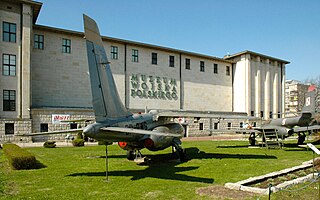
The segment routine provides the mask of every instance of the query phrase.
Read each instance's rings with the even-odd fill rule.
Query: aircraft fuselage
[[[102,131],[99,129],[106,127],[111,127],[109,126],[115,127],[130,128],[144,130],[154,130],[162,132],[168,132],[176,135],[177,138],[182,138],[184,133],[184,129],[180,124],[176,123],[170,118],[162,118],[158,120],[156,119],[154,114],[146,113],[148,114],[136,114],[126,117],[114,120],[110,119],[105,122],[99,122],[89,125],[84,129],[83,133],[87,136],[93,138],[97,140],[101,140],[111,142],[119,142],[124,141],[133,142],[142,140],[147,136],[127,133],[123,133],[108,131]],[[172,140],[173,137],[167,137],[155,136],[160,138],[167,138]],[[157,140],[154,136],[149,136],[153,138]]]

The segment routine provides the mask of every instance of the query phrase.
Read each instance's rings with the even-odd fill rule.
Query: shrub
[[[43,145],[44,148],[55,148],[56,146],[55,141],[46,141]]]
[[[271,184],[271,185],[275,185],[275,183],[276,183],[274,179],[270,178],[268,179],[267,180],[268,185]]]
[[[313,167],[309,168],[307,168],[306,171],[306,173],[313,173],[314,171]]]
[[[280,176],[282,177],[279,177],[279,181],[283,182],[288,180],[288,178],[284,176]]]
[[[299,171],[298,174],[298,175],[302,177],[302,176],[306,176],[308,174],[306,172],[302,170],[303,171]]]
[[[101,142],[99,139],[98,144],[99,145],[111,145],[112,143],[113,142],[109,142],[101,140]]]
[[[294,174],[288,174],[288,176],[290,179],[294,179],[298,178],[298,176]]]
[[[13,168],[18,170],[23,169],[35,169],[40,167],[39,163],[36,159],[34,155],[27,151],[14,144],[4,144],[3,146],[4,152],[9,161],[10,164]]]
[[[73,146],[77,147],[84,146],[84,144],[85,140],[81,139],[76,139],[72,141]]]
[[[83,134],[82,133],[78,133],[76,139],[84,139],[83,136]]]

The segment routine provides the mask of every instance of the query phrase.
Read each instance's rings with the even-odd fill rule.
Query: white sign
[[[311,105],[311,97],[307,97],[309,98],[306,98],[306,104],[305,105],[306,107]]]
[[[307,146],[313,150],[316,154],[320,155],[320,153],[319,149],[316,148],[313,144],[309,143],[307,143]]]
[[[68,124],[68,122],[62,122],[60,121],[70,120],[70,115],[62,114],[52,114],[52,124]]]

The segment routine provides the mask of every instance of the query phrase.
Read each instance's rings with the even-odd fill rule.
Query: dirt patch
[[[196,191],[196,193],[201,196],[208,196],[214,199],[232,199],[243,200],[257,196],[258,195],[248,192],[246,192],[237,190],[233,190],[226,188],[223,186],[215,185],[217,186],[212,186],[200,188],[199,187]]]

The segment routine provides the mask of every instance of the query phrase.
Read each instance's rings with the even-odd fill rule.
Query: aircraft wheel
[[[130,150],[128,150],[127,153],[127,159],[130,160],[134,160],[136,156],[134,151]]]
[[[250,146],[255,146],[256,141],[255,138],[255,134],[250,134],[249,138],[249,142]]]
[[[180,146],[177,144],[175,144],[173,145],[176,151],[176,152],[178,155],[181,162],[185,162],[187,159],[186,155],[186,151]]]
[[[186,151],[185,150],[181,148],[182,149],[178,149],[178,151],[179,157],[181,162],[185,162],[187,159],[186,155]]]
[[[304,143],[306,135],[304,134],[299,134],[298,136],[298,140],[297,144],[300,145],[302,145]]]

